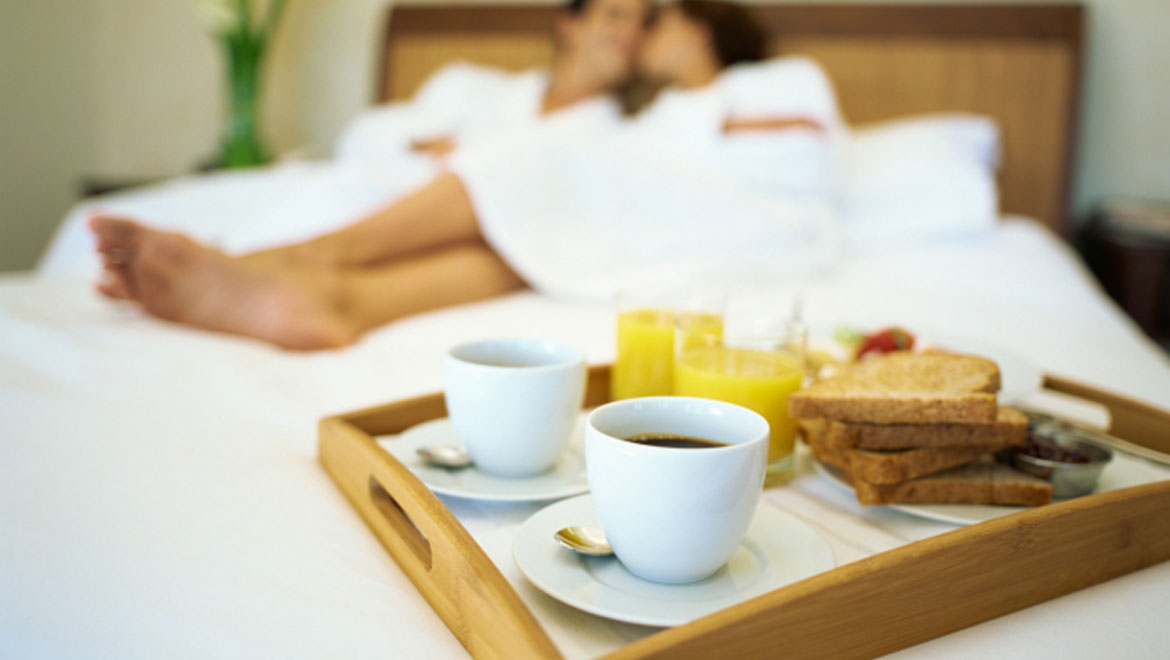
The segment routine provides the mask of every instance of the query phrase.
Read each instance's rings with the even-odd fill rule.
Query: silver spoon
[[[429,463],[440,467],[457,469],[471,466],[473,462],[466,450],[461,447],[453,445],[434,445],[421,447],[416,449],[419,456]]]
[[[569,526],[561,529],[554,533],[554,539],[561,545],[580,554],[591,556],[605,556],[612,555],[613,551],[601,529],[579,526]]]

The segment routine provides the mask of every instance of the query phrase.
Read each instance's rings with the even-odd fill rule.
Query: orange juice
[[[717,339],[722,336],[722,319],[718,314],[704,313],[682,313],[660,308],[640,308],[620,312],[617,323],[617,353],[611,375],[611,395],[614,400],[634,397],[668,395],[673,392],[673,371],[677,320],[681,329],[683,346],[690,346],[692,336],[713,336]]]
[[[784,353],[718,346],[695,348],[681,353],[674,369],[674,391],[675,395],[711,398],[741,405],[761,414],[768,422],[771,432],[769,451],[769,463],[774,462],[791,454],[794,445],[796,429],[795,423],[789,415],[787,404],[788,395],[800,388],[803,377],[803,370],[800,362],[795,356]]]

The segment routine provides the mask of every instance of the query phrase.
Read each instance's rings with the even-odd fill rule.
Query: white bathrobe
[[[473,149],[477,143],[505,139],[548,121],[571,121],[579,131],[613,129],[620,117],[620,108],[612,97],[598,97],[583,101],[550,115],[542,115],[542,106],[549,79],[547,71],[535,70],[515,73],[460,61],[445,66],[429,78],[410,100],[383,105],[365,112],[348,125],[335,146],[335,157],[339,162],[383,166],[395,169],[422,167],[432,176],[440,162],[432,157],[418,154],[411,148],[414,143],[450,137],[460,150]]]
[[[837,220],[835,205],[837,152],[842,123],[829,82],[816,63],[801,57],[732,68],[702,90],[665,92],[649,108],[607,139],[572,133],[552,124],[527,133],[524,139],[467,150],[454,158],[451,166],[467,186],[488,242],[534,287],[549,294],[568,298],[603,299],[622,289],[643,286],[706,284],[727,287],[761,284],[827,261],[834,255]],[[807,119],[824,127],[822,132],[799,127],[724,134],[727,120]]]

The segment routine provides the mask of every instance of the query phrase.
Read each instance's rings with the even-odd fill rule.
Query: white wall
[[[90,58],[97,46],[90,28],[96,17],[96,7],[88,2],[0,0],[0,203],[0,270],[30,266],[63,212],[77,196],[72,174],[87,169],[95,157],[92,114],[96,91],[93,76],[95,69]]]
[[[0,271],[32,267],[56,225],[75,201],[81,178],[134,179],[172,176],[190,171],[215,154],[222,116],[222,63],[216,45],[203,31],[193,11],[194,0],[0,0]],[[343,123],[368,103],[375,72],[374,57],[388,0],[291,0],[269,63],[264,124],[271,146],[283,153],[306,145],[312,153],[325,154]]]
[[[223,102],[223,64],[218,44],[205,34],[191,9],[195,0],[97,0],[102,8],[98,29],[100,46],[94,54],[101,72],[94,133],[98,141],[96,172],[121,176],[156,176],[182,173],[214,154],[221,125]],[[270,56],[263,113],[265,131],[272,146],[281,153],[308,144],[324,152],[346,119],[361,109],[370,98],[374,54],[386,0],[291,0]]]
[[[1170,39],[1170,0],[1093,0],[1090,4],[1090,21],[1080,133],[1080,152],[1075,197],[1078,210],[1085,211],[1101,197],[1113,195],[1146,197],[1170,200]]]
[[[222,98],[219,54],[194,17],[191,0],[0,0],[0,270],[31,267],[46,239],[71,202],[77,179],[84,174],[114,177],[170,176],[188,171],[214,152],[220,124]],[[1112,194],[1170,198],[1170,81],[1163,70],[1170,61],[1170,0],[1088,0],[1090,20],[1076,203],[1081,213],[1102,196]],[[344,122],[371,99],[382,14],[389,0],[292,0],[270,62],[264,124],[272,146],[281,152],[304,146],[323,155]]]

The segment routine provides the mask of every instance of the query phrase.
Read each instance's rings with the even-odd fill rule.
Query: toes
[[[135,246],[142,227],[129,219],[96,213],[90,216],[88,224],[96,237],[98,250],[104,252],[111,250],[132,250]]]
[[[111,273],[110,277],[121,281],[121,287],[108,283],[97,288],[105,294],[126,292],[126,297],[132,297],[134,292],[133,279],[133,265],[136,260],[143,229],[134,222],[112,216],[94,215],[90,217],[89,224],[97,240],[96,248],[105,269]],[[115,294],[110,297],[120,297]]]
[[[131,289],[127,277],[125,273],[117,270],[106,268],[108,269],[104,269],[96,285],[97,291],[110,298],[119,300],[132,299]]]
[[[133,298],[135,291],[132,266],[133,260],[128,253],[118,250],[98,253],[102,263],[102,269],[97,285],[97,289],[104,294],[113,298]]]
[[[105,270],[124,272],[130,269],[133,261],[130,257],[130,253],[119,250],[113,250],[99,253],[99,258],[101,262],[102,266]]]

